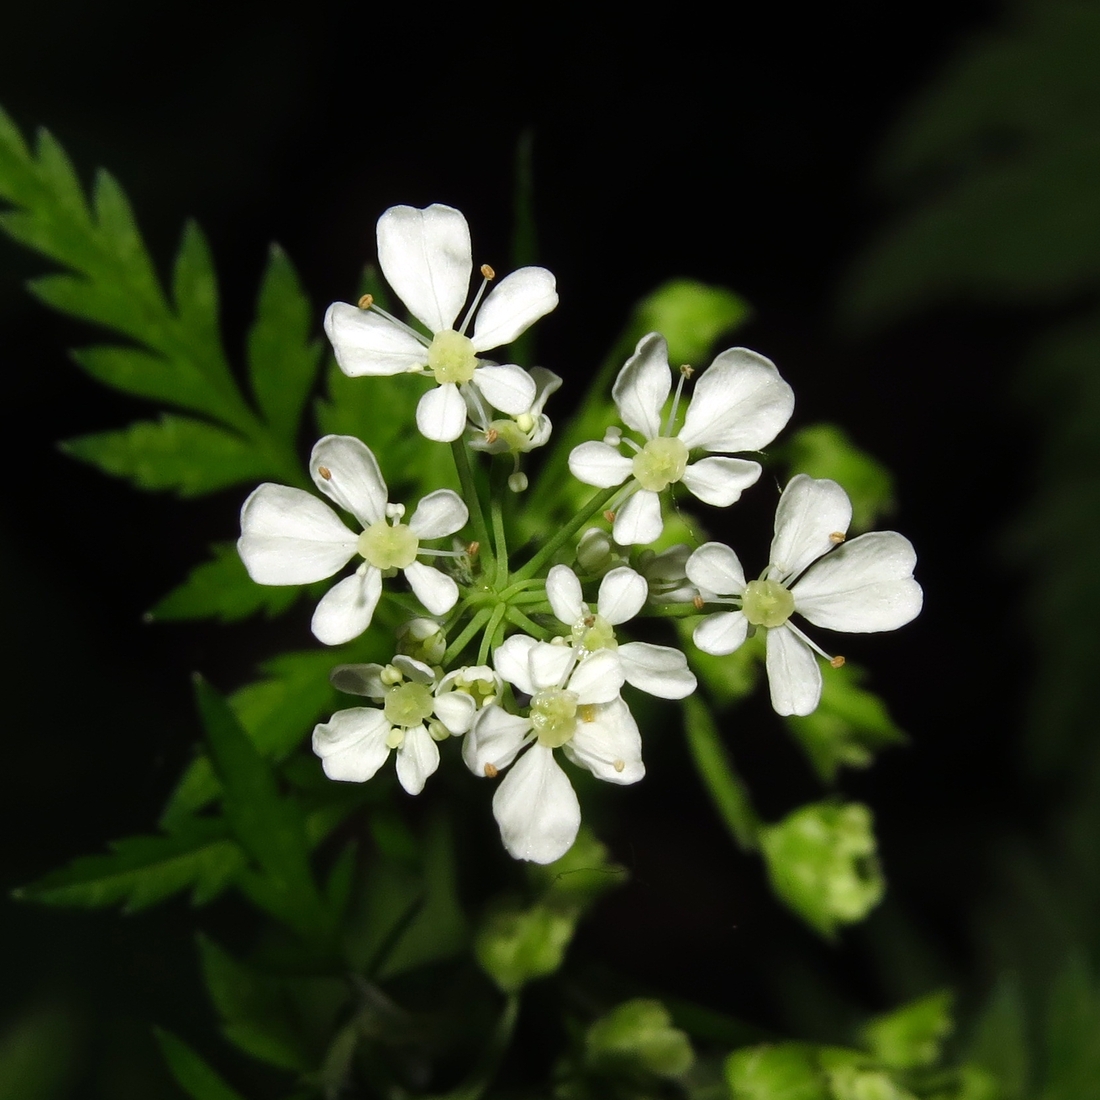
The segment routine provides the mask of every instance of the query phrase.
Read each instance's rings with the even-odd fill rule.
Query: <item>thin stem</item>
[[[508,578],[508,553],[502,502],[499,493],[494,493],[490,502],[496,558],[495,582],[493,586],[499,590],[507,584]]]
[[[530,635],[547,641],[553,636],[550,631],[536,623],[516,607],[512,606],[507,609],[506,619],[523,630]]]
[[[443,656],[441,663],[445,669],[451,662],[473,638],[491,616],[492,610],[488,607],[482,607],[476,613],[461,633],[448,647]]]
[[[476,664],[482,665],[487,663],[490,649],[494,645],[495,636],[503,621],[508,609],[507,605],[499,602],[493,609],[483,635]]]
[[[690,602],[675,602],[653,605],[645,609],[642,613],[647,616],[670,618],[681,618],[713,613],[717,609],[710,605],[701,609],[697,608],[694,603]]]
[[[529,589],[533,591],[544,589],[544,582],[540,579],[530,579],[518,582],[510,585],[498,594],[501,600],[510,601],[524,591]]]
[[[756,850],[759,846],[759,835],[762,823],[753,806],[744,782],[734,769],[721,740],[709,709],[697,693],[683,700],[687,740],[695,766],[718,812],[734,840],[743,850]]]
[[[479,544],[481,554],[489,559],[485,564],[485,572],[493,565],[493,558],[488,529],[484,517],[473,471],[470,465],[467,448],[463,440],[459,438],[451,443],[452,453],[465,500],[469,509],[475,538]]]
[[[519,1001],[518,993],[510,993],[507,997],[503,1010],[493,1031],[474,1068],[465,1081],[448,1093],[426,1098],[424,1100],[481,1100],[492,1082],[509,1047],[518,1017]]]
[[[577,531],[607,504],[620,490],[621,486],[615,486],[598,493],[562,528],[522,567],[512,576],[515,581],[530,579],[550,560],[560,547],[575,535]]]

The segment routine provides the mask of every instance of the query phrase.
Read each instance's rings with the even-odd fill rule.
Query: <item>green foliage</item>
[[[244,1100],[243,1096],[234,1090],[204,1061],[184,1042],[168,1031],[156,1027],[155,1034],[165,1060],[175,1080],[192,1100]]]
[[[660,1001],[636,999],[621,1004],[591,1025],[585,1038],[587,1061],[593,1069],[617,1075],[650,1075],[661,1078],[678,1078],[683,1076],[693,1064],[694,1053],[687,1035],[673,1026],[668,1011]]]
[[[862,1041],[880,1062],[892,1068],[907,1069],[930,1066],[939,1061],[943,1041],[952,1031],[952,995],[945,990],[922,998],[869,1022],[862,1030]]]
[[[761,842],[774,890],[806,921],[825,936],[833,936],[840,925],[860,921],[883,897],[885,886],[878,864],[870,810],[861,804],[824,802],[803,806],[778,823],[761,829]]]
[[[32,1011],[21,1017],[0,1036],[0,1100],[59,1100],[68,1094],[73,1050],[72,1025],[63,1012],[56,1008],[44,1007]]]
[[[832,1100],[825,1078],[817,1062],[812,1048],[803,1044],[788,1043],[776,1046],[755,1047],[736,1051],[726,1062],[726,1077],[732,1100]]]
[[[205,904],[222,892],[245,864],[242,849],[229,837],[224,822],[216,819],[189,819],[170,835],[133,837],[113,842],[110,854],[82,857],[16,892],[17,897],[49,905],[98,908],[120,904],[125,912],[139,911],[187,889],[191,891],[193,904]]]
[[[866,768],[880,749],[905,742],[906,738],[890,717],[880,697],[859,686],[866,673],[848,663],[840,669],[825,669],[821,702],[811,715],[786,717],[785,723],[802,745],[820,778],[829,784],[834,782],[841,767]]]

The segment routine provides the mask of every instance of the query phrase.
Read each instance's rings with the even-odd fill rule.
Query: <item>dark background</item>
[[[814,1026],[810,989],[822,974],[863,1010],[880,1009],[943,978],[983,991],[971,913],[986,894],[989,847],[1009,822],[1025,832],[1037,810],[1014,765],[1032,650],[1001,544],[1027,490],[1036,442],[1007,388],[1021,344],[1045,315],[956,303],[868,336],[846,332],[835,322],[842,276],[891,215],[870,173],[884,139],[911,99],[1002,12],[994,2],[928,3],[910,11],[855,1],[812,10],[735,3],[716,23],[683,6],[658,23],[587,13],[398,12],[321,1],[301,8],[228,4],[216,17],[119,2],[10,9],[0,49],[0,101],[26,133],[45,124],[67,149],[85,180],[103,164],[127,189],[160,270],[168,268],[184,218],[195,216],[210,237],[221,279],[227,347],[239,358],[269,240],[285,246],[317,308],[353,298],[362,264],[373,257],[375,219],[390,204],[452,203],[471,220],[477,260],[507,271],[517,141],[532,132],[541,262],[556,273],[562,305],[539,328],[539,357],[579,393],[639,296],[674,274],[730,286],[752,303],[754,318],[737,339],[775,360],[798,396],[793,427],[833,419],[898,475],[897,526],[916,543],[928,604],[920,620],[897,635],[854,640],[844,652],[866,666],[914,743],[843,785],[875,808],[892,898],[872,929],[828,950],[771,906],[755,865],[734,854],[687,776],[652,775],[627,804],[615,852],[635,870],[635,886],[586,933],[588,947],[656,985],[778,1027]],[[0,883],[11,888],[114,838],[150,828],[197,735],[187,677],[196,668],[229,691],[267,654],[304,643],[305,612],[278,627],[143,626],[140,615],[202,556],[207,541],[235,536],[239,492],[192,504],[138,495],[57,453],[60,438],[123,425],[146,409],[98,387],[67,361],[66,349],[95,337],[31,301],[20,285],[45,263],[0,240],[0,341],[5,365],[3,557],[8,584],[7,733],[0,810],[8,843]],[[86,1043],[129,1042],[151,1018],[192,1034],[207,1014],[191,970],[188,914],[182,903],[139,918],[34,911],[3,903],[2,1012],[13,1019],[33,1003],[66,1005]],[[816,795],[808,770],[764,705],[750,707],[731,734],[769,815]],[[684,945],[673,962],[656,948],[673,936]],[[670,770],[684,761],[662,749]]]

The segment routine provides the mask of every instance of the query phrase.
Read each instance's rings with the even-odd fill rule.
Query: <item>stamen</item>
[[[664,434],[666,436],[671,436],[685,380],[691,377],[695,370],[686,364],[680,367],[679,372],[679,378],[674,396],[672,406],[666,424]]]
[[[497,429],[492,427],[487,429],[485,433],[486,442],[490,445],[494,444],[499,439],[500,435]]]
[[[829,536],[829,541],[834,544],[840,544],[847,540],[844,532],[834,531]]]
[[[615,519],[615,512],[609,509],[603,512],[603,516],[608,523],[613,523]]]
[[[369,308],[396,326],[412,336],[419,342],[425,346],[429,346],[431,341],[422,334],[381,307],[375,304],[372,295],[366,294],[359,301],[360,308]],[[369,299],[367,306],[362,304]]]
[[[705,605],[705,601],[701,595],[696,595],[692,601],[693,606],[696,610],[701,611]]]
[[[495,271],[489,264],[483,264],[480,269],[480,271],[484,279],[491,281],[495,279]]]
[[[507,478],[507,484],[510,491],[517,494],[525,491],[528,486],[528,478],[526,474],[517,469]]]
[[[318,474],[325,480],[328,481],[332,479],[331,471],[326,466],[318,466]]]
[[[595,721],[597,711],[596,704],[584,704],[579,706],[577,712],[582,721],[586,723],[591,723]]]
[[[373,295],[366,293],[362,295],[357,304],[360,309],[367,310],[371,308],[374,300]]]
[[[484,770],[485,776],[491,779],[495,778],[498,774],[498,770],[492,763],[486,763],[484,766]]]
[[[620,444],[622,437],[621,429],[616,426],[609,426],[605,432],[603,439],[604,443],[609,446],[616,447]]]
[[[835,667],[842,667],[834,664],[835,658],[824,650],[811,639],[789,621],[783,625],[789,629],[819,655]],[[841,666],[844,662],[844,658],[840,656]]]
[[[846,660],[843,656],[837,655],[831,659],[829,663],[835,670],[845,666]]]
[[[401,504],[387,503],[385,509],[387,518],[394,520],[400,520],[405,513],[405,506]]]
[[[489,282],[495,278],[495,273],[489,265],[485,264],[480,268],[483,280],[464,318],[461,327],[457,330],[461,334],[465,334],[471,320],[482,299]]]
[[[618,773],[622,773],[625,768],[625,762],[621,759],[616,759],[613,763],[614,770]]]
[[[480,543],[476,540],[469,543],[466,548],[466,553],[471,557],[477,556],[480,548]]]

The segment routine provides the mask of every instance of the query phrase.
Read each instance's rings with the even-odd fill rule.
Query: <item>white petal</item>
[[[317,724],[312,735],[312,750],[321,758],[324,771],[330,779],[357,782],[363,782],[373,777],[386,759],[390,751],[385,742],[391,728],[382,711],[374,708],[350,708],[335,713],[328,723]]]
[[[709,542],[695,550],[688,559],[685,568],[687,577],[698,587],[719,595],[742,595],[746,585],[743,569],[735,552],[726,545],[716,542]]]
[[[406,729],[402,744],[397,751],[396,770],[399,781],[407,793],[415,795],[421,792],[428,777],[432,775],[438,768],[440,757],[438,746],[423,724]]]
[[[447,691],[437,696],[434,707],[434,713],[451,734],[458,735],[464,734],[470,729],[477,712],[477,705],[469,694],[463,691]]]
[[[427,684],[434,684],[435,678],[435,673],[429,665],[406,654],[398,654],[393,659],[391,663],[408,679],[418,683]]]
[[[241,536],[237,544],[239,554],[251,578],[258,583],[272,585],[304,584],[327,578],[342,568],[356,551],[357,538],[328,506],[308,492],[295,488],[266,483],[259,486],[246,500],[241,511]]]
[[[407,525],[420,540],[428,540],[448,536],[460,530],[469,519],[468,508],[458,495],[450,490],[444,489],[435,491],[422,498]]]
[[[578,664],[568,682],[568,689],[576,694],[580,705],[607,703],[616,698],[625,680],[622,666],[613,650],[599,650],[587,657]]]
[[[530,406],[530,413],[537,417],[542,411],[549,396],[562,386],[562,378],[553,372],[540,366],[535,366],[530,369],[530,373],[536,384],[536,395]]]
[[[660,414],[671,388],[671,371],[669,366],[667,341],[658,333],[650,333],[640,340],[633,355],[619,373],[612,389],[612,395],[624,423],[650,440],[660,434]]]
[[[509,766],[526,743],[527,735],[531,729],[531,721],[509,713],[494,704],[479,711],[463,744],[463,759],[469,769],[476,775],[483,777],[492,773],[485,770],[488,764],[492,770],[499,771]]]
[[[535,399],[536,385],[534,378],[520,366],[506,365],[483,365],[475,369],[473,383],[493,407],[514,416],[528,412]]]
[[[741,611],[733,611],[720,613],[706,617],[694,628],[693,637],[694,644],[704,652],[718,656],[726,655],[733,652],[743,644],[747,637],[748,621]]]
[[[456,582],[450,577],[434,567],[418,562],[414,562],[403,570],[413,592],[424,607],[433,615],[441,615],[450,610],[458,600],[459,592]]]
[[[528,661],[531,682],[536,691],[563,687],[576,659],[576,652],[569,646],[539,642],[529,650]]]
[[[822,681],[817,658],[808,645],[786,626],[767,630],[766,647],[766,665],[773,708],[780,715],[808,715],[815,710],[820,700]]]
[[[588,770],[599,779],[622,785],[635,783],[644,777],[645,769],[641,759],[641,739],[637,725],[629,709],[621,699],[616,699],[605,706],[599,707],[591,721],[581,721],[573,738],[563,747],[569,759]]]
[[[638,488],[622,505],[617,512],[613,528],[613,540],[620,545],[645,544],[652,542],[659,538],[663,530],[663,524],[659,494],[655,492]]]
[[[380,676],[384,666],[376,663],[342,665],[335,667],[330,674],[330,682],[338,691],[370,697],[380,701],[384,699],[387,689]]]
[[[466,404],[456,383],[444,383],[424,393],[418,402],[416,417],[418,429],[426,439],[441,442],[450,442],[460,437],[466,425],[467,417]]]
[[[411,334],[375,312],[340,302],[331,304],[325,315],[324,326],[340,368],[347,376],[390,376],[415,370],[427,365],[427,347]]]
[[[570,452],[568,461],[569,469],[577,479],[589,485],[605,488],[620,484],[632,475],[633,469],[632,459],[626,457],[613,447],[600,441],[590,441],[579,445]]]
[[[648,584],[642,576],[628,567],[619,567],[607,572],[600,584],[597,604],[598,614],[613,625],[618,625],[635,617],[644,605],[648,596]]]
[[[517,687],[524,694],[533,695],[536,689],[531,678],[529,659],[530,653],[534,646],[538,644],[536,639],[527,635],[517,634],[508,637],[495,651],[493,657],[495,670],[503,679]]]
[[[436,203],[423,210],[407,206],[389,208],[378,221],[377,234],[379,263],[386,280],[412,313],[433,333],[452,328],[467,298],[472,267],[472,253],[468,224],[460,211]]]
[[[777,507],[774,534],[770,552],[770,563],[778,578],[785,578],[798,574],[812,562],[832,549],[835,544],[829,537],[834,533],[845,534],[850,523],[852,512],[850,500],[839,484],[829,479],[814,479],[801,473],[790,480],[782,494]]]
[[[792,589],[796,610],[818,626],[848,632],[875,632],[896,629],[912,620],[922,610],[922,590],[912,575],[917,557],[909,540],[895,532],[875,532],[860,536],[840,546],[808,571]]]
[[[546,594],[556,617],[562,622],[571,626],[584,616],[586,612],[580,582],[572,569],[564,565],[555,565],[549,571],[546,582]]]
[[[552,273],[542,267],[526,267],[513,272],[498,283],[486,297],[476,316],[472,338],[475,351],[482,352],[510,343],[538,319],[553,310],[558,303],[555,278]]]
[[[716,507],[727,507],[738,500],[744,490],[757,482],[763,468],[757,463],[747,460],[725,457],[708,457],[691,464],[687,468],[681,480],[691,493],[703,502]]]
[[[679,438],[690,448],[702,447],[707,450],[732,452],[759,450],[771,442],[788,421],[793,410],[794,398],[792,389],[780,376],[773,363],[761,355],[743,348],[734,348],[720,354],[697,381]]]
[[[341,581],[326,593],[318,605],[312,618],[311,629],[318,640],[328,645],[338,645],[358,637],[370,624],[381,593],[382,581],[380,570],[368,565],[361,574],[357,572]]]
[[[568,851],[576,837],[580,823],[580,806],[568,778],[553,758],[552,750],[536,743],[525,753],[504,778],[494,795],[493,810],[505,848],[513,858],[544,864],[557,860]]]
[[[666,699],[681,699],[691,694],[697,686],[696,676],[688,669],[686,656],[679,649],[642,642],[631,642],[620,646],[616,651],[628,683],[649,694]]]
[[[329,434],[318,441],[312,450],[309,466],[314,482],[320,490],[342,508],[356,516],[364,528],[384,517],[388,498],[386,485],[374,455],[362,441],[355,437]],[[322,468],[328,472],[328,478],[321,473]]]

